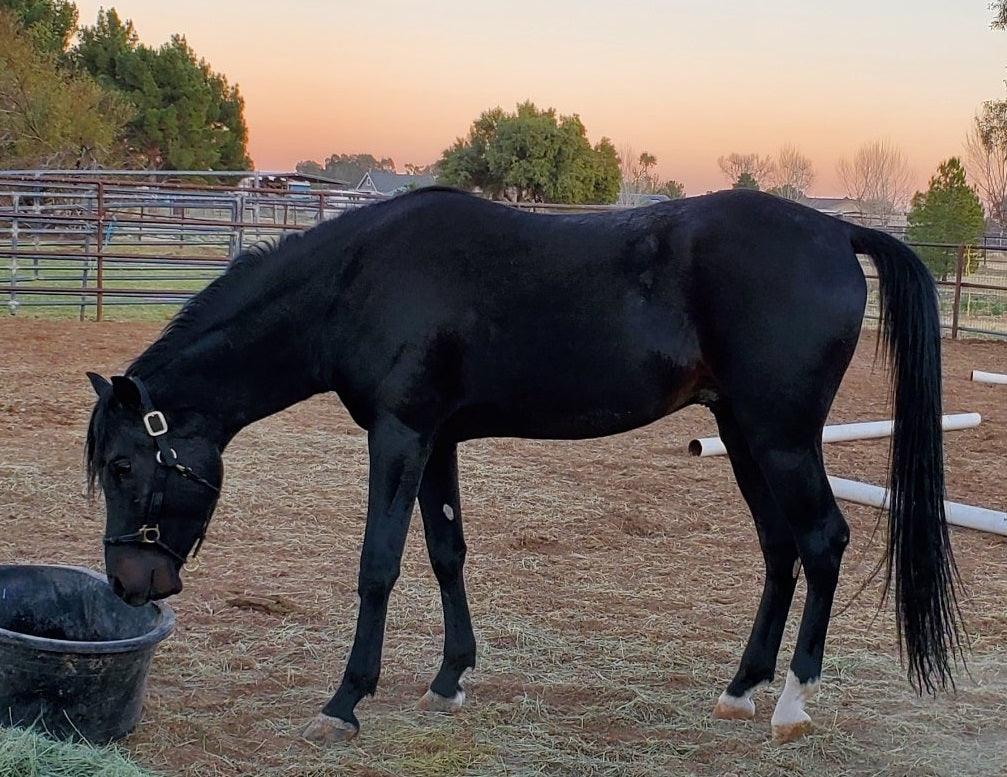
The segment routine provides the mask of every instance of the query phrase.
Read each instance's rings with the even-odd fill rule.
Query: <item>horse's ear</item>
[[[121,376],[113,376],[111,380],[111,384],[114,397],[125,407],[132,409],[139,410],[141,403],[139,392],[135,383],[127,377]]]
[[[106,379],[97,373],[91,372],[87,372],[86,375],[90,382],[97,396],[101,398],[105,396],[112,391],[112,384]]]

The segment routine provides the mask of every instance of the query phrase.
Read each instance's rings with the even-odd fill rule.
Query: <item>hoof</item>
[[[793,723],[779,724],[772,725],[773,739],[777,744],[784,744],[796,741],[811,733],[814,727],[810,717],[806,720],[801,720]]]
[[[440,695],[429,689],[420,700],[417,706],[419,710],[432,712],[452,714],[456,713],[461,710],[465,700],[465,691],[460,689],[454,696],[449,698]]]
[[[358,726],[324,714],[319,714],[307,727],[302,734],[303,738],[310,742],[321,746],[325,746],[348,742],[357,736],[359,732]]]
[[[755,716],[755,704],[750,698],[731,696],[725,692],[721,694],[713,711],[713,717],[722,720],[752,720]]]
[[[802,684],[793,671],[789,671],[785,686],[773,714],[771,721],[774,741],[780,745],[797,740],[814,730],[811,719],[804,709],[805,703],[814,697],[818,690],[819,682],[817,677]]]

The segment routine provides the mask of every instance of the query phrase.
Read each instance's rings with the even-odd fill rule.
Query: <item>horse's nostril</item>
[[[125,591],[124,587],[119,579],[115,577],[110,576],[110,582],[114,592],[117,597],[123,598]]]

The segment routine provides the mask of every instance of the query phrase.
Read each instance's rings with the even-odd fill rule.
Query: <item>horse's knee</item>
[[[375,559],[362,561],[358,581],[358,593],[361,598],[370,601],[379,601],[387,599],[400,574],[400,565],[397,561]]]
[[[838,508],[834,508],[827,519],[804,533],[801,539],[801,558],[807,579],[812,582],[834,580],[838,575],[841,561],[850,538],[849,527]]]
[[[443,585],[455,582],[462,572],[467,550],[464,540],[445,547],[436,547],[430,550],[430,559],[432,568],[436,578]]]
[[[800,566],[800,559],[796,545],[792,541],[788,544],[768,545],[764,546],[765,574],[767,584],[786,589],[794,586]]]

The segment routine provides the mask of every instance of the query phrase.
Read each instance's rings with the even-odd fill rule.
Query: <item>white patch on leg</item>
[[[451,505],[445,503],[443,507],[443,512],[445,516],[449,521],[453,521],[455,517],[454,511]]]
[[[466,697],[464,689],[459,689],[454,696],[450,698],[441,696],[429,689],[421,699],[418,706],[420,710],[432,712],[451,714],[458,712],[463,707]]]
[[[804,705],[818,693],[821,678],[816,678],[806,683],[801,683],[791,669],[787,676],[785,686],[776,706],[771,721],[775,738],[781,742],[792,741],[811,729],[811,719],[804,709]]]
[[[726,691],[721,694],[714,709],[714,718],[729,720],[747,720],[755,717],[755,704],[751,697],[757,690],[769,684],[764,681],[749,689],[741,697],[729,695]]]
[[[801,561],[799,557],[795,561],[792,574],[794,581],[798,578],[800,572],[801,566]]]

